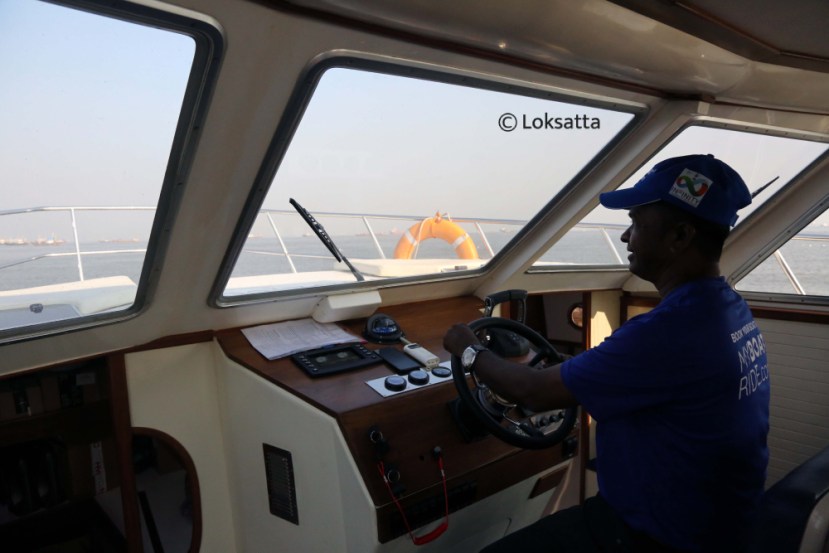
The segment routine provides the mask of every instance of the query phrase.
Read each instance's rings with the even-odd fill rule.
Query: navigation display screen
[[[350,370],[382,362],[381,358],[374,352],[359,344],[342,345],[320,348],[291,355],[294,362],[313,377]]]

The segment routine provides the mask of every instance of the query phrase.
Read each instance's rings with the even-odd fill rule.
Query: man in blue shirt
[[[721,278],[718,264],[724,240],[737,219],[737,211],[751,202],[750,192],[734,169],[709,155],[692,155],[661,161],[633,187],[602,194],[599,201],[609,209],[628,209],[632,224],[620,238],[627,244],[631,272],[655,285],[662,299],[652,311],[629,320],[598,346],[560,364],[540,370],[503,360],[482,347],[466,325],[455,325],[445,336],[444,347],[473,366],[479,378],[502,396],[537,411],[581,404],[598,423],[596,439],[599,495],[581,505],[554,514],[491,545],[485,552],[591,552],[596,551],[717,553],[738,551],[741,535],[746,530],[764,486],[767,463],[769,376],[764,341],[744,300]]]

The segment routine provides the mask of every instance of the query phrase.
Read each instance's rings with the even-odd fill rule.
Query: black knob
[[[427,384],[429,381],[429,374],[425,371],[421,369],[416,370],[412,371],[408,374],[408,379],[412,384],[421,385]]]
[[[407,386],[406,380],[402,377],[398,375],[393,375],[387,377],[384,382],[386,388],[391,391],[403,391]]]
[[[444,367],[437,367],[432,370],[432,372],[435,376],[443,378],[451,376],[452,372],[451,369]]]

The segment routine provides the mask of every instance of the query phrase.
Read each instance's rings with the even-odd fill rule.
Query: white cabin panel
[[[829,357],[829,326],[825,325],[766,319],[758,319],[757,323],[761,330],[766,344],[771,382],[769,450],[770,459],[766,486],[770,486],[790,471],[829,444],[829,373],[826,368]]]
[[[235,534],[231,509],[225,455],[225,439],[219,411],[219,399],[212,343],[195,344],[127,354],[125,358],[131,422],[132,426],[150,428],[162,431],[177,440],[186,450],[194,462],[200,489],[202,519],[201,553],[231,553],[236,551]]]

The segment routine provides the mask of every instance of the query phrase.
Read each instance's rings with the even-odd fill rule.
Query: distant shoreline
[[[0,238],[0,246],[55,246],[64,244],[67,242],[62,239],[44,239],[40,238],[33,240],[29,240],[22,238],[9,239],[7,238]]]

